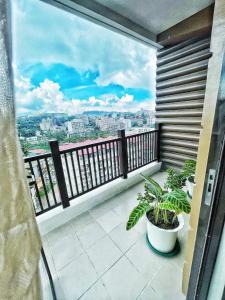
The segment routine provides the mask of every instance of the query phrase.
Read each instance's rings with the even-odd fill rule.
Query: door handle
[[[209,206],[210,206],[212,198],[213,187],[214,185],[216,172],[215,169],[209,169],[209,173],[208,177],[207,186],[206,194],[204,203]]]

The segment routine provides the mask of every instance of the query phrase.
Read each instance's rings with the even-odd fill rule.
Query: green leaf
[[[164,201],[164,202],[159,203],[159,205],[158,205],[161,210],[165,210],[174,211],[177,216],[179,214],[183,212],[179,210],[179,209],[175,204],[168,201]]]
[[[149,176],[144,176],[142,173],[141,175],[145,180],[149,190],[151,194],[155,196],[158,200],[163,194],[163,191],[159,184],[155,181]]]
[[[187,178],[191,176],[194,176],[196,168],[196,161],[194,160],[186,160],[184,166],[183,171],[183,175]]]
[[[185,184],[186,177],[182,174],[184,173],[179,174],[173,169],[172,168],[168,168],[167,171],[167,179],[165,184],[165,188],[170,188],[172,190],[178,189],[182,189],[182,188]]]
[[[139,220],[151,207],[149,204],[145,203],[142,203],[140,204],[134,208],[129,217],[129,219],[126,226],[126,230],[129,230],[136,225]]]
[[[187,214],[189,214],[191,210],[191,208],[190,204],[187,199],[186,193],[183,191],[178,189],[163,195],[163,202],[159,204],[161,209],[166,209],[173,210],[186,213]],[[168,208],[165,208],[166,207]]]

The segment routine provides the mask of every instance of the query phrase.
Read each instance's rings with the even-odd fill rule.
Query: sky
[[[58,112],[72,114],[80,113],[91,110],[114,111],[136,111],[142,109],[154,109],[155,101],[155,78],[156,60],[155,49],[149,47],[122,35],[109,30],[77,16],[37,0],[13,0],[13,24],[12,28],[13,38],[13,63],[17,112],[20,114],[50,112]]]

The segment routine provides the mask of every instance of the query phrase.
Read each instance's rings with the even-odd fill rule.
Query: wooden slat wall
[[[207,72],[208,60],[211,55],[209,50],[210,44],[210,38],[204,38],[200,39],[191,39],[171,47],[168,47],[158,51],[157,58],[157,75],[156,80],[157,84],[156,89],[156,122],[161,124],[161,159],[164,164],[180,168],[186,159],[196,158],[197,154],[201,120],[204,101]]]

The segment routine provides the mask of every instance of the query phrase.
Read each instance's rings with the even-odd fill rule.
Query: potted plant
[[[165,184],[164,187],[170,192],[176,189],[182,189],[185,185],[186,177],[182,174],[184,173],[179,174],[173,169],[172,168],[168,168],[167,171],[167,179]]]
[[[188,195],[191,199],[193,194],[194,179],[196,167],[196,161],[194,160],[186,160],[184,166],[183,170],[183,174],[186,179],[186,184],[188,192]]]
[[[145,215],[147,220],[147,236],[150,244],[154,249],[163,254],[170,253],[174,250],[177,239],[177,235],[184,225],[184,221],[182,213],[190,213],[191,208],[189,203],[186,198],[186,193],[180,189],[169,192],[162,189],[159,184],[150,177],[144,177],[145,181],[145,190],[144,194],[139,193],[137,199],[139,203],[133,210],[130,215],[127,224],[126,229],[129,230],[136,225],[140,218]]]

